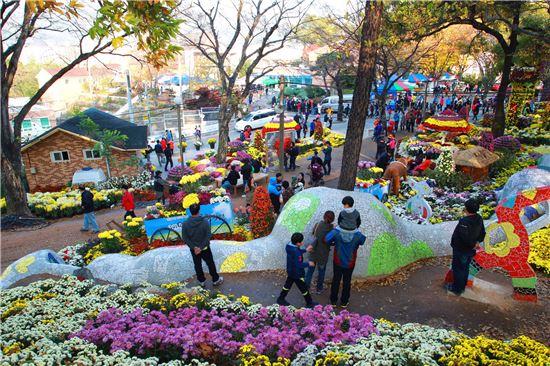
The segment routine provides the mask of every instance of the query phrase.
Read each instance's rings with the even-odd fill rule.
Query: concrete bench
[[[261,181],[264,181],[264,184],[268,184],[267,183],[269,176],[270,175],[263,173],[253,173],[252,176],[255,183],[260,184]],[[233,190],[233,195],[236,196],[237,194],[237,189],[242,186],[244,191],[242,175],[237,182],[236,186],[232,186]],[[215,179],[215,183],[218,188],[222,186],[222,182],[225,177],[219,177]]]

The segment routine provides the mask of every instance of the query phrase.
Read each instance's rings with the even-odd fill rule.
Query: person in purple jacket
[[[306,307],[311,308],[317,304],[312,299],[312,298],[304,279],[305,275],[305,268],[314,267],[315,263],[311,261],[307,262],[303,262],[303,254],[308,251],[312,251],[311,245],[307,250],[302,248],[304,239],[303,233],[294,233],[291,237],[291,242],[286,245],[287,263],[287,277],[285,283],[277,300],[277,304],[286,306],[290,305],[285,299],[293,284],[295,283],[303,295],[306,302]]]
[[[340,283],[343,278],[343,286],[342,295],[340,299],[340,307],[345,308],[348,306],[350,295],[352,274],[354,269],[359,246],[364,245],[366,238],[360,231],[347,231],[336,227],[327,234],[325,238],[326,243],[335,247],[333,259],[333,279],[331,287],[330,300],[333,307],[337,305]]]

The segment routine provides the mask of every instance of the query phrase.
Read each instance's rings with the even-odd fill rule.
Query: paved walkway
[[[498,305],[484,303],[448,294],[442,287],[442,280],[448,268],[450,258],[435,258],[423,263],[412,264],[411,269],[400,272],[393,277],[398,281],[387,279],[378,282],[370,281],[353,284],[350,304],[347,310],[402,323],[413,322],[460,331],[472,336],[479,334],[502,339],[509,339],[522,335],[527,335],[546,344],[550,344],[550,334],[547,330],[550,319],[550,305],[549,301],[550,279],[540,277],[538,285],[539,303],[513,301],[509,297],[495,300]],[[224,283],[219,290],[237,296],[249,296],[251,301],[267,305],[275,303],[286,276],[281,270],[260,272],[226,274]],[[503,288],[511,294],[513,290],[510,279],[499,273],[481,272],[479,278]],[[286,299],[295,306],[303,306],[304,301],[298,289],[294,287]],[[320,295],[313,294],[313,299],[323,305],[329,304],[329,288]],[[196,281],[191,281],[192,286]]]

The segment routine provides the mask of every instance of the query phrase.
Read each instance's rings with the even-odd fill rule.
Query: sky
[[[25,63],[32,59],[49,62],[63,63],[63,59],[69,57],[74,57],[76,52],[75,45],[75,38],[66,32],[65,33],[51,32],[44,32],[39,33],[28,41],[20,60]],[[344,13],[347,1],[341,0],[315,0],[312,6],[307,13],[314,15],[322,15],[326,7],[330,7],[335,13]],[[288,44],[285,48],[273,54],[272,58],[289,60],[301,58],[302,45]],[[222,0],[221,12],[226,13],[230,13],[234,11],[226,0]],[[112,62],[113,58],[107,57],[104,62]],[[88,9],[94,11],[90,8]]]

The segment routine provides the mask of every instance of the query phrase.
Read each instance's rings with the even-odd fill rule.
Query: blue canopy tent
[[[180,75],[182,76],[174,75],[170,80],[170,84],[176,85],[179,86],[181,82],[181,85],[189,84],[189,82],[191,78],[187,75]]]
[[[188,85],[190,81],[192,81],[200,84],[201,83],[211,82],[215,80],[208,78],[204,79],[193,77],[188,77],[190,76],[185,74],[180,76],[174,75],[170,75],[162,76],[157,79],[158,82],[165,85],[174,85],[179,86],[181,82],[181,85]]]
[[[421,73],[412,73],[407,77],[408,82],[413,83],[424,82],[429,81],[429,78],[424,75]]]
[[[444,72],[439,79],[441,81],[449,81],[456,80],[457,78],[456,76],[447,72]]]
[[[392,85],[388,92],[388,94],[396,95],[398,93],[412,91],[414,90],[414,86],[407,84],[401,80],[396,80]],[[377,86],[377,91],[379,94],[383,92],[383,88],[382,84]]]

